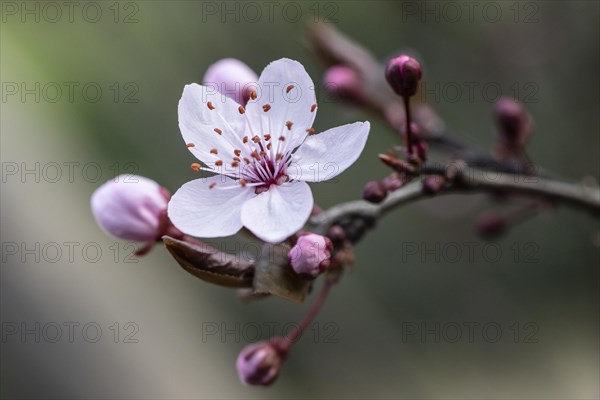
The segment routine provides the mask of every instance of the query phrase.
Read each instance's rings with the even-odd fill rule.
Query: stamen
[[[266,156],[266,152],[262,151],[259,152],[260,156],[265,157]]]
[[[234,152],[235,155],[239,157],[241,153],[241,150],[235,149]]]
[[[254,136],[252,139],[252,141],[256,143],[260,142],[260,137],[258,136]]]
[[[195,147],[195,144],[193,143],[188,143],[187,142],[186,147],[190,148]]]
[[[235,161],[231,163],[231,165],[234,169],[235,168],[239,166],[239,162]]]
[[[241,161],[239,157],[233,157],[233,160],[239,162]]]
[[[249,139],[248,140],[248,136],[244,136],[243,139],[243,143],[245,144],[247,143]]]
[[[209,189],[213,189],[216,185],[216,182],[212,182],[209,186]]]
[[[251,156],[257,160],[260,160],[260,158],[256,150],[252,152],[251,155]]]
[[[272,143],[268,143],[266,147],[268,150],[271,150],[272,146]]]
[[[212,148],[210,151],[211,154],[216,154],[214,155],[218,154],[218,150],[216,148]]]
[[[238,110],[240,114],[244,114],[245,112],[245,108],[243,106],[239,106]]]
[[[217,134],[222,135],[222,130],[218,128],[215,128],[214,130]]]
[[[264,137],[265,141],[269,141],[271,139],[271,135],[269,134],[265,134]]]
[[[278,140],[283,142],[284,140],[285,142],[285,138],[283,135],[278,137],[280,138]]]
[[[221,160],[217,160],[215,163],[216,166],[221,166],[223,165],[223,161]]]
[[[252,100],[256,100],[257,96],[257,95],[256,91],[252,91],[250,95],[250,97]]]
[[[207,104],[207,106],[210,110],[214,110],[215,108],[212,103],[212,102],[209,101]]]
[[[240,179],[239,182],[242,187],[245,187],[247,183],[248,182],[244,179]]]
[[[309,128],[305,131],[310,135],[311,135],[315,133],[315,129],[313,128]]]
[[[246,161],[246,164],[250,164],[251,160],[245,157],[243,159],[245,163]]]
[[[287,93],[289,93],[294,87],[294,85],[289,85],[288,87],[287,85],[286,92]]]
[[[276,161],[278,161],[282,159],[283,157],[284,156],[280,153],[277,153],[276,156]]]
[[[268,104],[266,104],[262,106],[264,112],[268,112],[271,108],[272,107]]]
[[[286,121],[286,123],[285,124],[289,131],[290,130],[291,130],[293,123],[292,121]]]
[[[311,112],[314,112],[317,107],[317,105],[315,102],[311,107]]]
[[[191,169],[195,172],[199,172],[201,168],[201,165],[198,163],[192,163],[191,165]]]

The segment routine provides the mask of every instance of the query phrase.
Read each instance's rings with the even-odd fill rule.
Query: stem
[[[335,281],[330,279],[326,279],[321,291],[315,301],[312,305],[308,312],[298,326],[283,339],[282,349],[287,352],[294,342],[299,339],[305,330],[313,320],[321,308],[329,293],[329,292]]]
[[[403,100],[405,111],[406,133],[405,140],[408,151],[408,157],[412,156],[413,139],[412,136],[411,118],[410,107],[410,97],[404,95]]]

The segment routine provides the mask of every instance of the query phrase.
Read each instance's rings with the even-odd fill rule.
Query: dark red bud
[[[511,146],[522,146],[525,142],[530,133],[531,121],[528,113],[520,103],[509,98],[501,98],[496,104],[494,110],[495,120],[499,130],[500,138],[507,144]]]
[[[402,97],[409,97],[414,96],[417,92],[418,85],[422,75],[422,69],[420,64],[417,60],[406,55],[402,55],[392,59],[388,62],[385,73],[387,81],[395,92]]]
[[[386,197],[387,193],[386,189],[382,183],[378,181],[371,181],[366,184],[363,191],[363,199],[370,202],[375,203],[379,203],[383,201]]]

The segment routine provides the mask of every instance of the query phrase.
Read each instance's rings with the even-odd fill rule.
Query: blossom
[[[297,242],[287,255],[294,270],[297,274],[309,277],[317,277],[330,263],[331,252],[333,249],[333,244],[329,238],[313,233],[305,233],[298,238]]]
[[[207,70],[203,78],[203,85],[211,87],[224,95],[229,97],[240,104],[245,105],[254,89],[258,78],[255,72],[247,65],[241,61],[233,58],[227,58],[218,61],[210,66]]]
[[[154,242],[159,234],[161,218],[165,215],[170,194],[153,180],[139,176],[129,175],[122,175],[105,183],[95,190],[91,198],[91,206],[92,212],[98,224],[107,234],[120,239],[141,242]]]
[[[215,176],[194,180],[186,183],[175,193],[169,204],[168,213],[173,224],[184,233],[200,237],[219,237],[233,235],[244,226],[264,241],[274,243],[281,242],[302,228],[310,215],[313,205],[312,191],[306,182],[318,182],[333,178],[349,167],[359,156],[366,142],[370,126],[368,122],[358,122],[330,129],[319,134],[314,134],[313,123],[317,109],[313,83],[301,64],[290,59],[281,59],[268,65],[261,74],[255,91],[245,107],[200,85],[194,84],[186,86],[179,104],[179,127],[189,150],[204,164],[206,170],[216,172]]]

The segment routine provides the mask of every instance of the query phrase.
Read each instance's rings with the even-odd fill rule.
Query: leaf
[[[254,272],[254,265],[234,255],[221,252],[210,246],[199,242],[194,244],[176,239],[169,236],[163,236],[162,239],[167,249],[184,270],[201,279],[207,282],[231,288],[243,288],[252,287]]]
[[[260,259],[256,262],[255,269],[253,286],[255,295],[264,294],[270,294],[290,300],[297,303],[302,303],[305,297],[308,293],[311,285],[311,281],[303,278],[296,274],[291,267],[288,258],[289,246],[281,244],[277,245],[265,244],[263,247]]]

